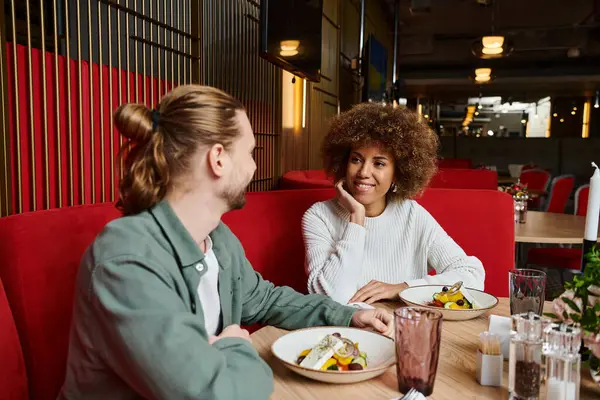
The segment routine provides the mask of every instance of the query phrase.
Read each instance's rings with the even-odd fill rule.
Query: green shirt
[[[66,379],[58,399],[213,399],[267,399],[273,391],[272,371],[249,342],[235,338],[224,338],[210,345],[204,326],[203,309],[212,305],[199,303],[197,289],[199,281],[206,270],[204,255],[165,200],[152,209],[134,216],[123,217],[109,223],[84,254],[77,278],[73,322],[71,332]],[[288,329],[319,325],[347,326],[355,310],[318,295],[302,295],[287,287],[276,287],[254,271],[246,258],[240,242],[223,223],[210,234],[219,264],[219,292],[223,325],[264,323]]]

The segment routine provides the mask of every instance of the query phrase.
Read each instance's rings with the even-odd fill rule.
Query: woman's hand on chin
[[[360,225],[364,225],[365,213],[365,207],[359,202],[343,187],[344,179],[338,181],[335,186],[336,190],[337,198],[340,204],[351,214],[349,221]]]
[[[349,301],[349,303],[358,302],[363,302],[369,304],[383,300],[399,300],[399,293],[409,286],[405,283],[395,284],[389,284],[374,280],[372,280],[366,285],[359,289],[353,297]]]

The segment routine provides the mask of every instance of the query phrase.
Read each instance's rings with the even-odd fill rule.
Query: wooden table
[[[451,400],[462,399],[506,399],[508,395],[507,387],[508,381],[508,364],[505,360],[503,387],[490,387],[478,385],[475,376],[475,361],[479,333],[487,329],[488,322],[487,315],[468,321],[443,321],[440,359],[433,394],[428,398],[434,400],[447,399]],[[272,327],[265,327],[251,335],[253,342],[262,358],[270,365],[274,374],[274,392],[271,399],[300,400],[346,400],[375,399],[388,400],[403,396],[398,390],[395,366],[391,368],[384,374],[371,380],[355,384],[337,385],[319,382],[305,378],[289,370],[273,357],[270,348],[275,340],[287,332],[284,330]],[[580,399],[600,399],[600,390],[593,381],[588,370],[582,368],[582,375]],[[509,299],[502,298],[499,304],[491,313],[509,316]],[[402,304],[390,302],[377,304],[391,311]],[[550,303],[546,301],[546,306],[549,310]]]
[[[582,244],[585,227],[585,217],[566,214],[549,213],[545,212],[528,211],[525,224],[515,224],[515,241],[522,243],[542,243],[565,244]]]

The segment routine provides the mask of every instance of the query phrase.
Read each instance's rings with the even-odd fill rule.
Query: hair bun
[[[139,104],[123,104],[115,111],[114,118],[114,123],[119,133],[136,144],[149,142],[153,134],[152,112],[145,105]]]

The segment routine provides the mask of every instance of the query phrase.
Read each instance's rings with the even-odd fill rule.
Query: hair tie
[[[152,127],[153,131],[156,131],[157,127],[159,124],[161,119],[161,115],[159,111],[155,109],[153,109],[151,114],[151,118],[153,125]]]

